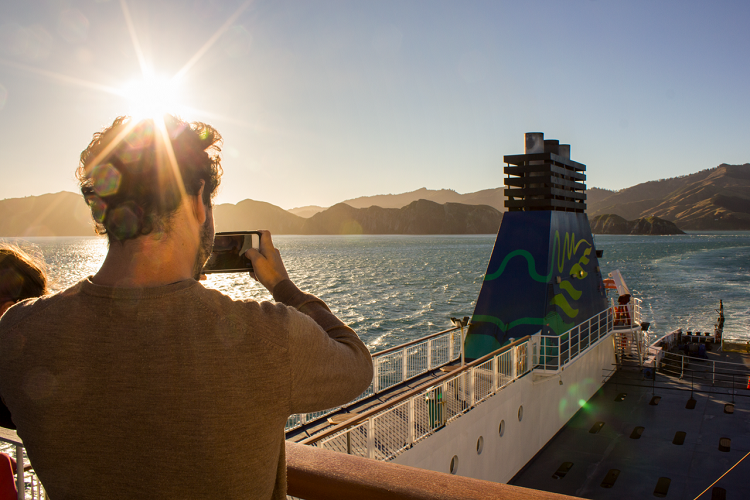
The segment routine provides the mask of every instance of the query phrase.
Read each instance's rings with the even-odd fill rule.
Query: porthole
[[[450,463],[450,473],[452,474],[456,474],[457,472],[459,458],[455,455],[454,455]]]
[[[518,418],[519,422],[522,421],[523,415],[523,408],[522,404],[519,408],[518,413]]]
[[[502,419],[499,425],[499,434],[501,438],[504,434],[505,428],[505,423]]]
[[[481,454],[482,453],[484,441],[482,436],[480,436],[477,441],[477,447],[476,445],[477,454]]]

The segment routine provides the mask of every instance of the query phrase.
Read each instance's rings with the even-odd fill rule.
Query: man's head
[[[92,211],[97,233],[107,234],[111,243],[124,241],[155,233],[169,234],[171,218],[182,204],[186,196],[196,196],[202,191],[202,202],[210,211],[211,201],[220,182],[221,170],[219,153],[221,141],[219,133],[209,125],[198,122],[188,123],[166,114],[163,121],[149,119],[137,122],[128,117],[119,117],[104,131],[95,134],[90,144],[81,154],[79,166],[76,173],[83,194]]]

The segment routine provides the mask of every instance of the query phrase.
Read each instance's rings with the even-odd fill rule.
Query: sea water
[[[279,236],[274,237],[292,280],[302,289],[318,296],[326,302],[334,313],[358,332],[373,353],[451,327],[450,317],[471,316],[495,240],[495,235],[428,236],[392,235],[328,236]],[[605,252],[599,263],[604,274],[619,268],[634,295],[644,300],[644,320],[651,322],[651,331],[661,335],[681,326],[685,330],[712,331],[719,300],[723,300],[726,317],[725,335],[750,340],[750,232],[704,232],[672,236],[629,236],[595,235],[595,246]],[[95,237],[4,239],[43,255],[55,290],[61,290],[96,272],[107,253],[106,239]],[[237,299],[271,300],[270,294],[246,273],[209,275],[204,284]]]

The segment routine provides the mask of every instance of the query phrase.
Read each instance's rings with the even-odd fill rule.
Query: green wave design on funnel
[[[570,297],[574,300],[578,300],[581,296],[582,292],[574,288],[572,284],[568,281],[562,281],[560,284],[560,288],[568,293]]]
[[[579,310],[572,307],[561,293],[553,296],[553,297],[550,303],[559,307],[568,317],[573,318],[577,316],[579,312]]]
[[[535,259],[531,253],[523,249],[519,249],[511,252],[504,258],[498,270],[491,274],[486,275],[485,281],[490,281],[500,277],[503,273],[509,261],[516,256],[522,256],[527,262],[529,276],[535,281],[545,283],[550,282],[553,272],[552,270],[548,275],[540,275],[535,268]]]
[[[578,248],[583,244],[590,246],[585,251],[578,264],[574,265],[576,273],[583,272],[578,276],[585,277],[585,272],[580,267],[580,263],[587,264],[589,261],[588,256],[591,251],[591,243],[584,239],[579,240],[576,244],[575,237],[575,233],[565,233],[564,241],[561,245],[559,231],[555,231],[555,235],[553,251],[552,268],[548,274],[542,275],[536,271],[536,265],[534,257],[529,251],[521,249],[514,250],[505,256],[498,269],[494,272],[486,275],[484,281],[490,281],[499,278],[504,272],[510,260],[518,256],[522,257],[526,260],[529,275],[532,280],[543,283],[548,283],[552,279],[554,272],[554,263],[557,262],[558,272],[563,272],[565,262],[569,260],[578,252]]]
[[[497,317],[488,315],[474,315],[471,322],[487,322],[492,323],[499,327],[501,331],[505,332],[519,325],[531,325],[548,326],[558,335],[571,329],[574,325],[573,323],[566,323],[562,318],[558,312],[550,312],[547,316],[540,318],[531,318],[527,317],[514,320],[507,324]]]

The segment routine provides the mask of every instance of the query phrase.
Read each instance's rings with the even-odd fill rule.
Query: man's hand
[[[271,234],[268,230],[261,230],[260,245],[259,251],[252,248],[246,251],[245,256],[250,259],[253,265],[253,272],[251,276],[262,284],[269,292],[273,292],[274,287],[280,282],[289,278],[279,252],[273,245]]]

